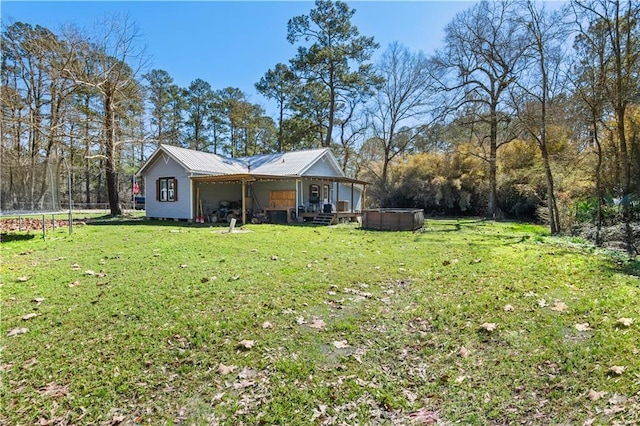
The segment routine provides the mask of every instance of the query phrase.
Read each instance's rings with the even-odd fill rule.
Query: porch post
[[[336,182],[336,198],[335,202],[336,206],[336,210],[338,213],[338,202],[340,201],[339,192],[340,182]]]
[[[363,185],[362,199],[361,210],[364,210],[366,201],[366,185],[367,184]]]
[[[295,209],[296,219],[299,213],[298,210],[298,205],[300,205],[301,204],[300,199],[299,186],[302,186],[301,185],[301,181],[297,179],[296,178],[295,185],[295,189],[296,193],[295,196],[296,202],[294,207]]]
[[[354,185],[352,181],[351,186],[351,194],[350,203],[351,201],[350,208],[351,212],[355,212],[354,195]]]
[[[245,198],[246,192],[246,180],[244,177],[242,180],[242,197],[241,201],[242,215],[242,221],[243,227],[246,223],[246,202]]]

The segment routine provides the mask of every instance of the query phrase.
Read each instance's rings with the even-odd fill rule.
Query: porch
[[[367,182],[344,177],[312,176],[279,176],[242,174],[241,175],[207,176],[192,176],[192,193],[193,217],[196,222],[214,222],[235,220],[241,223],[286,223],[305,222],[326,225],[358,220],[361,216],[360,212],[365,200]]]
[[[345,223],[349,222],[360,221],[362,216],[361,212],[359,211],[357,212],[343,212],[323,213],[325,212],[317,213],[300,213],[299,217],[301,217],[303,221],[318,225],[335,225],[341,223]]]

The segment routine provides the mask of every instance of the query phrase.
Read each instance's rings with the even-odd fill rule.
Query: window
[[[330,186],[328,185],[323,185],[323,200],[328,203],[330,202]]]
[[[173,177],[167,177],[165,178],[161,178],[156,181],[156,199],[161,202],[172,202],[177,201],[177,180]]]

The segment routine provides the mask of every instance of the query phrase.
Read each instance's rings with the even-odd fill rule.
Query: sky
[[[4,24],[18,21],[34,25],[41,25],[57,33],[65,25],[72,24],[91,33],[96,23],[104,18],[125,12],[138,27],[150,58],[149,69],[162,69],[168,72],[179,86],[186,87],[195,79],[206,80],[215,90],[230,86],[239,88],[247,94],[250,101],[262,105],[269,115],[275,116],[275,106],[255,91],[254,84],[271,68],[280,62],[287,63],[295,54],[297,48],[286,41],[287,21],[295,16],[308,14],[315,4],[311,1],[89,1],[13,1],[1,0],[0,13]],[[449,0],[445,1],[346,1],[356,11],[352,19],[362,35],[373,36],[380,45],[375,57],[379,56],[390,43],[396,41],[414,51],[421,51],[429,55],[442,46],[445,27],[456,14],[470,7],[473,2]]]

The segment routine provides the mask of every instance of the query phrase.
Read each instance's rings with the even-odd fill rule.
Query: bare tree
[[[526,56],[530,65],[510,90],[513,108],[516,112],[519,121],[529,135],[537,144],[540,150],[544,169],[547,190],[546,199],[550,232],[556,235],[560,230],[559,214],[556,201],[549,149],[548,128],[552,119],[549,115],[550,110],[554,105],[555,100],[561,97],[566,87],[566,60],[569,56],[563,47],[569,34],[569,27],[562,24],[562,13],[549,13],[543,5],[539,7],[532,2],[526,2],[521,15],[521,26],[525,28],[532,42]]]
[[[494,217],[499,214],[497,195],[497,152],[499,147],[513,140],[513,136],[499,131],[501,127],[506,128],[513,117],[506,104],[508,89],[516,81],[524,66],[523,58],[529,47],[528,35],[514,18],[515,4],[509,1],[500,1],[492,2],[483,0],[455,17],[446,27],[445,48],[436,54],[434,76],[440,80],[440,89],[448,95],[446,112],[454,112],[471,104],[467,111],[472,111],[477,122],[488,124],[488,135],[479,139],[483,142],[488,140],[489,191],[487,211],[488,216]]]
[[[413,53],[395,41],[389,45],[376,67],[376,71],[385,81],[373,100],[370,112],[370,119],[373,132],[373,140],[378,142],[383,153],[381,175],[379,176],[380,186],[384,189],[388,184],[388,173],[390,163],[399,155],[404,153],[416,133],[411,130],[421,124],[420,120],[424,118],[428,112],[429,102],[429,96],[433,89],[429,72],[430,65],[426,57],[421,52]]]
[[[144,47],[140,45],[140,33],[136,25],[125,15],[115,15],[96,26],[95,35],[89,40],[76,34],[71,37],[74,42],[76,61],[65,70],[79,84],[92,88],[102,100],[102,117],[104,140],[104,159],[108,198],[111,215],[117,216],[122,214],[118,189],[119,154],[122,142],[118,140],[118,122],[121,117],[125,117],[132,100],[141,100],[141,87],[136,78],[146,65],[147,58]],[[81,65],[89,60],[95,65],[89,70]]]
[[[640,95],[640,29],[639,25],[640,13],[637,3],[631,0],[591,0],[589,1],[573,1],[571,5],[574,11],[578,28],[578,40],[581,44],[583,59],[597,59],[602,49],[605,78],[601,88],[615,116],[618,147],[620,176],[619,181],[621,195],[628,195],[632,189],[631,165],[626,120],[630,104]]]

